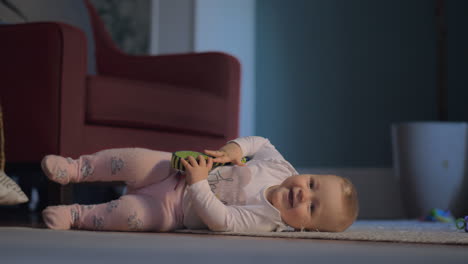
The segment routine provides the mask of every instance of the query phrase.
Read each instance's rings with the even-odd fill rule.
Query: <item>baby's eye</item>
[[[311,189],[315,188],[314,187],[314,182],[312,179],[309,183],[310,190]]]

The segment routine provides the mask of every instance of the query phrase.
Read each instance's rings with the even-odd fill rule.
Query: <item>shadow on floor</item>
[[[31,212],[26,208],[21,208],[10,206],[11,207],[5,206],[0,206],[0,226],[18,226],[25,227],[44,228],[46,227],[42,220],[42,218],[39,212]]]

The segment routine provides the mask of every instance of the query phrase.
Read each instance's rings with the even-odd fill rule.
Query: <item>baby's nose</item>
[[[311,190],[309,189],[301,189],[300,194],[300,201],[303,202],[309,202],[312,198],[313,194]]]

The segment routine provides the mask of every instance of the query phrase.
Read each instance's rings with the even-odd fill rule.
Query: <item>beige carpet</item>
[[[183,233],[207,234],[214,235],[231,235],[288,238],[313,239],[348,240],[359,241],[401,242],[408,243],[443,244],[468,245],[468,234],[462,230],[457,230],[454,224],[447,223],[427,222],[422,222],[414,220],[388,220],[382,221],[376,220],[374,221],[358,221],[350,227],[347,231],[339,233],[317,232],[273,232],[251,233],[219,232],[212,232],[204,230],[183,230],[177,231]]]

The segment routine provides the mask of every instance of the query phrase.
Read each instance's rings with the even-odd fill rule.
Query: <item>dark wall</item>
[[[447,58],[448,64],[447,68],[448,72],[447,79],[448,89],[448,114],[449,120],[456,121],[468,121],[468,1],[462,0],[446,0],[447,28]]]
[[[422,0],[297,0],[293,1],[275,0],[257,0],[256,43],[256,99],[256,134],[268,137],[292,164],[299,167],[391,167],[391,149],[390,126],[393,122],[436,119],[436,32],[434,10],[434,1]],[[458,77],[451,79],[451,85],[461,83],[467,78],[460,67]],[[459,34],[464,34],[463,41],[467,43],[466,28],[458,28]],[[452,41],[450,45],[461,49],[462,44]],[[468,114],[464,110],[458,117],[465,120]],[[455,10],[458,12],[466,17],[467,11]],[[457,55],[451,54],[451,59],[459,59]],[[449,99],[456,101],[461,99],[456,96]],[[462,56],[468,57],[465,49]]]

